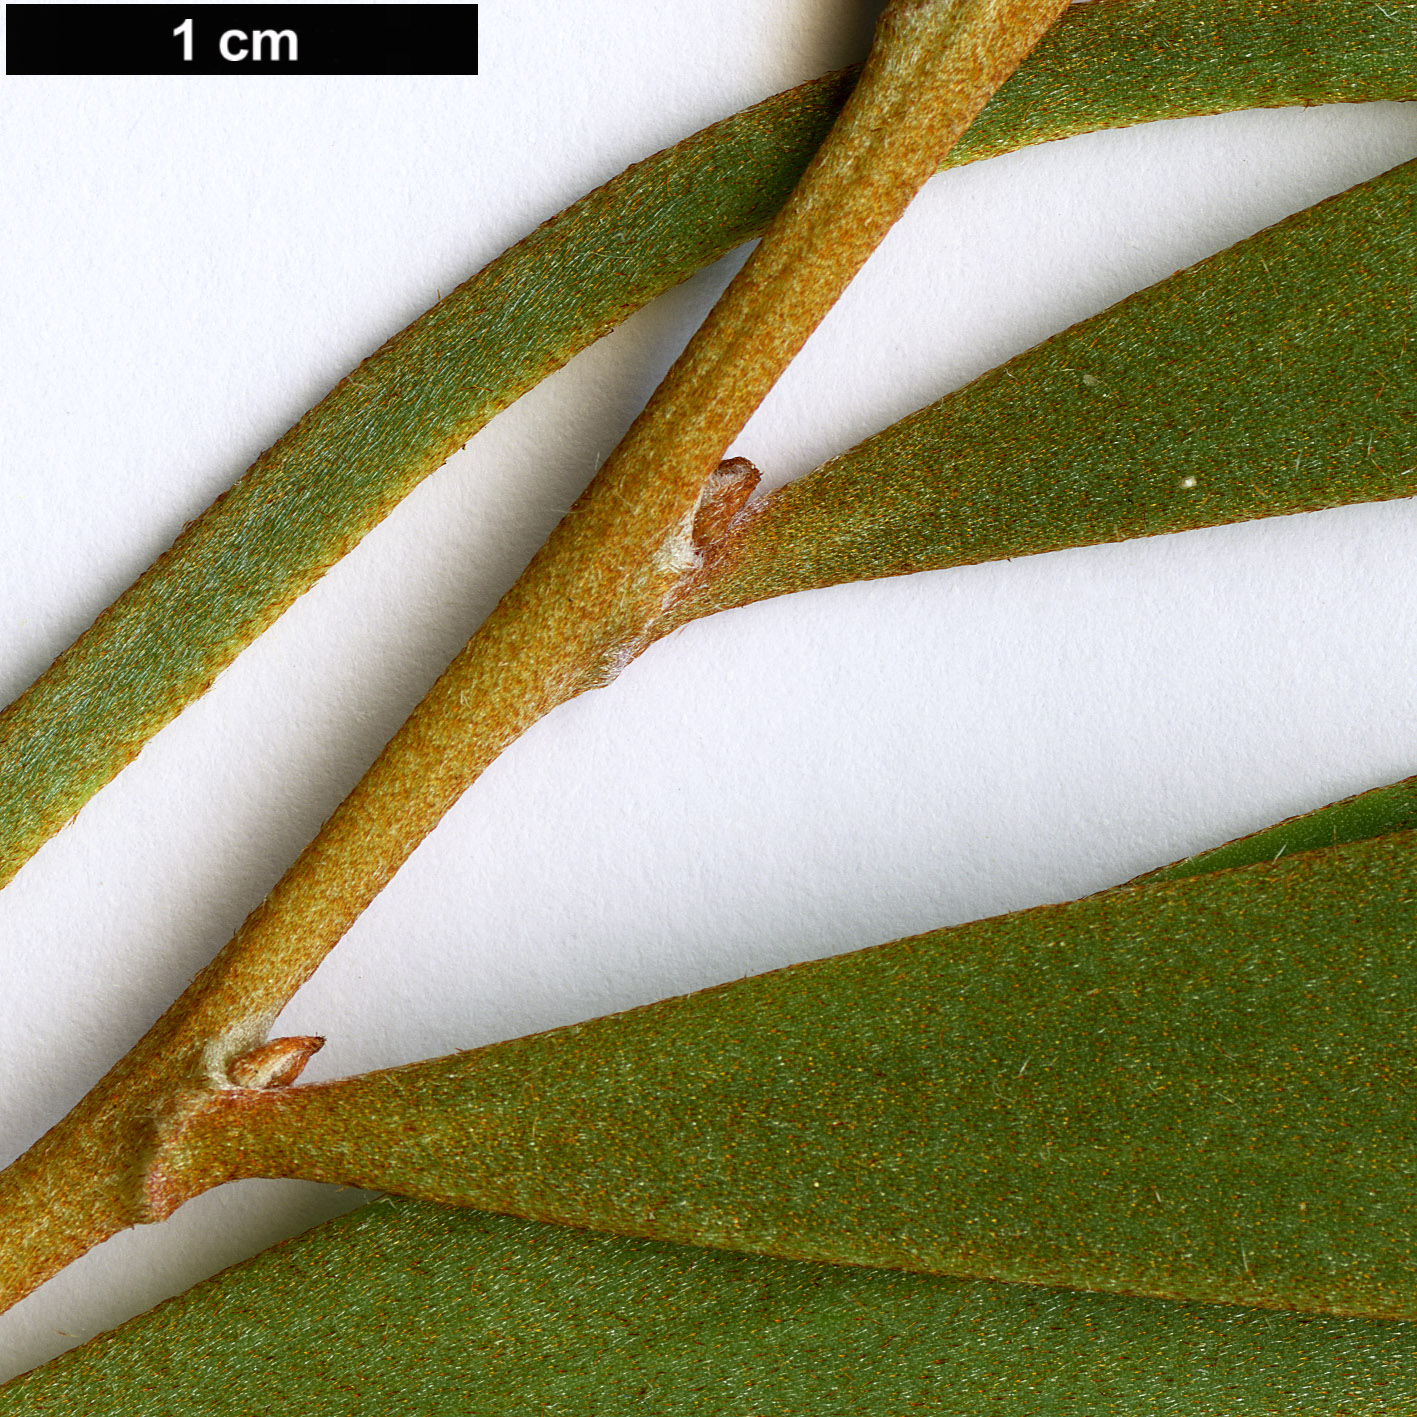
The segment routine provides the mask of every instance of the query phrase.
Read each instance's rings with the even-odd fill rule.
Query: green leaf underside
[[[1417,978],[1411,931],[1417,896],[1417,838],[1407,833],[1018,913],[795,967],[552,1032],[354,1079],[271,1094],[232,1093],[174,1163],[204,1177],[295,1174],[623,1234],[808,1259],[1176,1298],[1394,1318],[1416,1317],[1417,1121],[1410,1106],[1417,1056],[1410,1003]]]
[[[274,447],[0,719],[0,884],[262,630],[491,416],[652,297],[763,229],[829,126],[850,84],[837,75],[767,101],[635,167],[542,227],[387,343]],[[978,120],[951,157],[952,165],[1091,129],[1246,107],[1417,96],[1411,57],[1417,12],[1358,0],[1224,0],[1102,0],[1071,13]]]
[[[1149,1417],[1348,1417],[1395,1413],[1410,1399],[1417,1362],[1417,1329],[1412,1324],[1296,1316],[782,1261],[619,1238],[404,1201],[373,1204],[248,1261],[0,1391],[0,1414],[140,1414],[145,1417],[298,1413],[617,1417],[639,1413],[750,1417],[878,1417],[911,1411],[1039,1417],[1145,1414]]]
[[[1411,239],[1417,163],[1408,163],[1268,229],[1060,334],[766,498],[722,551],[698,591],[679,605],[673,622],[780,594],[861,580],[1417,493],[1417,247]]]

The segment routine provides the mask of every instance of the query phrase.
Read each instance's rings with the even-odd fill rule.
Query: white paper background
[[[329,1035],[308,1075],[328,1077],[546,1028],[810,957],[1094,889],[1304,808],[1414,772],[1415,508],[1403,501],[797,596],[716,618],[655,647],[611,688],[563,706],[505,755],[449,816],[288,1010],[280,1028]],[[535,224],[635,159],[749,103],[863,54],[873,9],[854,0],[492,0],[482,6],[481,76],[462,79],[0,79],[0,374],[0,702],[19,691],[261,451],[364,354]],[[144,1029],[257,903],[490,607],[614,443],[729,274],[729,261],[660,301],[502,416],[396,511],[31,862],[0,899],[0,1162],[48,1127]],[[1208,118],[1078,139],[935,179],[736,445],[779,483],[1053,332],[1299,208],[1417,154],[1417,109],[1381,105]],[[250,1182],[201,1198],[166,1225],[119,1236],[0,1320],[0,1378],[29,1366],[356,1198],[314,1185]]]

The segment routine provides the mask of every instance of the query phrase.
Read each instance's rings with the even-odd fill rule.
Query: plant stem
[[[539,227],[386,343],[282,437],[0,717],[0,885],[248,645],[426,476],[501,409],[660,292],[762,231],[798,179],[849,94],[855,70],[827,76],[749,108],[635,165]],[[1408,58],[1417,39],[1417,15],[1392,10],[1377,29],[1367,0],[1104,0],[1072,8],[940,164],[945,169],[1095,129],[1243,108],[1415,97],[1417,88]],[[180,649],[168,633],[174,623],[184,627]],[[580,279],[563,283],[559,273],[572,267]]]
[[[190,1051],[180,1051],[180,1031],[163,1027],[164,1019],[60,1122],[0,1175],[0,1313],[97,1243],[136,1223],[163,1218],[162,1197],[154,1195],[149,1177],[167,1134],[210,1102],[213,1090]],[[231,1085],[256,1089],[292,1084],[322,1039],[306,1037],[274,1041],[232,1059],[227,1070]]]
[[[698,564],[690,528],[702,491],[734,436],[940,159],[941,155],[1060,8],[1058,0],[970,0],[890,6],[859,86],[802,183],[590,487],[301,857],[177,1006],[203,1039],[219,1037],[239,1017],[262,1036],[274,1016],[453,803],[508,744],[552,708],[586,689],[607,683],[648,641],[655,622]],[[981,61],[981,30],[1007,36],[1009,61]],[[259,1040],[245,1033],[232,1043],[242,1051]],[[1033,20],[1024,30],[1016,17],[1021,10]]]
[[[248,1048],[443,814],[508,743],[557,704],[609,680],[649,641],[652,626],[698,564],[690,528],[703,488],[739,429],[958,135],[1061,7],[1057,0],[918,2],[889,7],[861,82],[799,187],[591,486],[311,845],[177,1006],[202,1038],[216,1038],[243,1016],[249,1029],[234,1044]],[[1004,39],[991,63],[980,58],[987,38]]]
[[[1408,403],[1386,394],[1417,376],[1409,299],[1417,274],[1410,218],[1417,195],[1417,161],[1411,161],[1296,214],[1054,336],[763,498],[705,555],[695,582],[656,627],[664,635],[696,618],[777,596],[855,582],[1417,493],[1417,426]]]
[[[37,1226],[38,1252],[7,1239],[0,1248],[1,1308],[123,1218],[161,1219],[190,1195],[147,1171],[161,1144],[212,1093],[231,1086],[232,1064],[261,1047],[274,1017],[439,819],[504,747],[554,706],[610,679],[653,638],[652,627],[699,563],[693,530],[696,509],[726,448],[802,344],[968,123],[1066,5],[1066,0],[896,0],[884,11],[862,78],[803,180],[621,444],[502,601],[264,903],[132,1052],[44,1141],[0,1192],[0,1235]],[[37,1213],[60,1181],[44,1157],[82,1162],[95,1184],[87,1234]]]
[[[616,1234],[810,1260],[1182,1299],[1411,1320],[1417,1318],[1416,1225],[1407,1174],[1417,1135],[1405,1086],[1413,1067],[1409,998],[1417,833],[1405,831],[1225,870],[1203,862],[1187,880],[1158,880],[798,964],[588,1022],[352,1078],[278,1091],[224,1091],[154,1165],[194,1191],[226,1178],[289,1176],[364,1187]]]
[[[0,1171],[0,1212],[5,1227],[0,1243],[0,1312],[10,1306],[92,1247],[140,1220],[114,1176],[129,1149],[120,1134],[118,1146],[99,1109],[82,1104],[4,1171]]]

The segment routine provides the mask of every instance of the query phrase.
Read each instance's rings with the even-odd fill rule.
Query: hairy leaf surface
[[[1289,853],[1314,850],[1417,828],[1417,776],[1345,798],[1143,875],[1120,889],[1161,880],[1170,880],[1267,861],[1274,861]]]
[[[260,632],[490,417],[645,302],[761,230],[795,183],[850,89],[848,74],[833,76],[764,102],[636,166],[549,221],[387,343],[286,434],[0,718],[0,885]],[[1417,11],[1360,0],[1103,0],[1071,13],[981,117],[950,157],[950,166],[1081,131],[1244,107],[1417,97],[1411,54],[1417,37]]]
[[[1062,333],[765,498],[713,555],[701,584],[678,606],[672,622],[798,590],[1417,493],[1417,251],[1411,239],[1417,168],[1414,161],[1296,215]]]
[[[473,1417],[628,1413],[861,1417],[911,1411],[1016,1417],[1093,1417],[1101,1412],[1153,1417],[1343,1417],[1395,1412],[1409,1398],[1417,1354],[1417,1328],[1410,1324],[1287,1315],[766,1259],[606,1236],[407,1201],[380,1201],[234,1268],[0,1390],[0,1413],[226,1417],[268,1412]]]
[[[1417,1124],[1409,1100],[1417,1075],[1411,1001],[1416,984],[1417,836],[1403,833],[1031,910],[786,969],[571,1027],[333,1084],[221,1094],[167,1163],[173,1175],[208,1183],[242,1175],[292,1175],[363,1186],[624,1234],[807,1259],[1179,1298],[1397,1318],[1417,1316],[1417,1286],[1410,1258],[1417,1241]]]

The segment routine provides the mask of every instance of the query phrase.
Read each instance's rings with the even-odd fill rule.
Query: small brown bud
[[[290,1086],[299,1076],[313,1054],[323,1047],[325,1039],[315,1036],[297,1036],[271,1040],[235,1058],[229,1065],[227,1071],[230,1081],[236,1086],[244,1088],[277,1088]]]
[[[696,550],[701,550],[721,538],[746,503],[759,482],[761,474],[750,460],[743,458],[732,458],[722,461],[705,484],[695,515],[692,532],[693,543]]]

